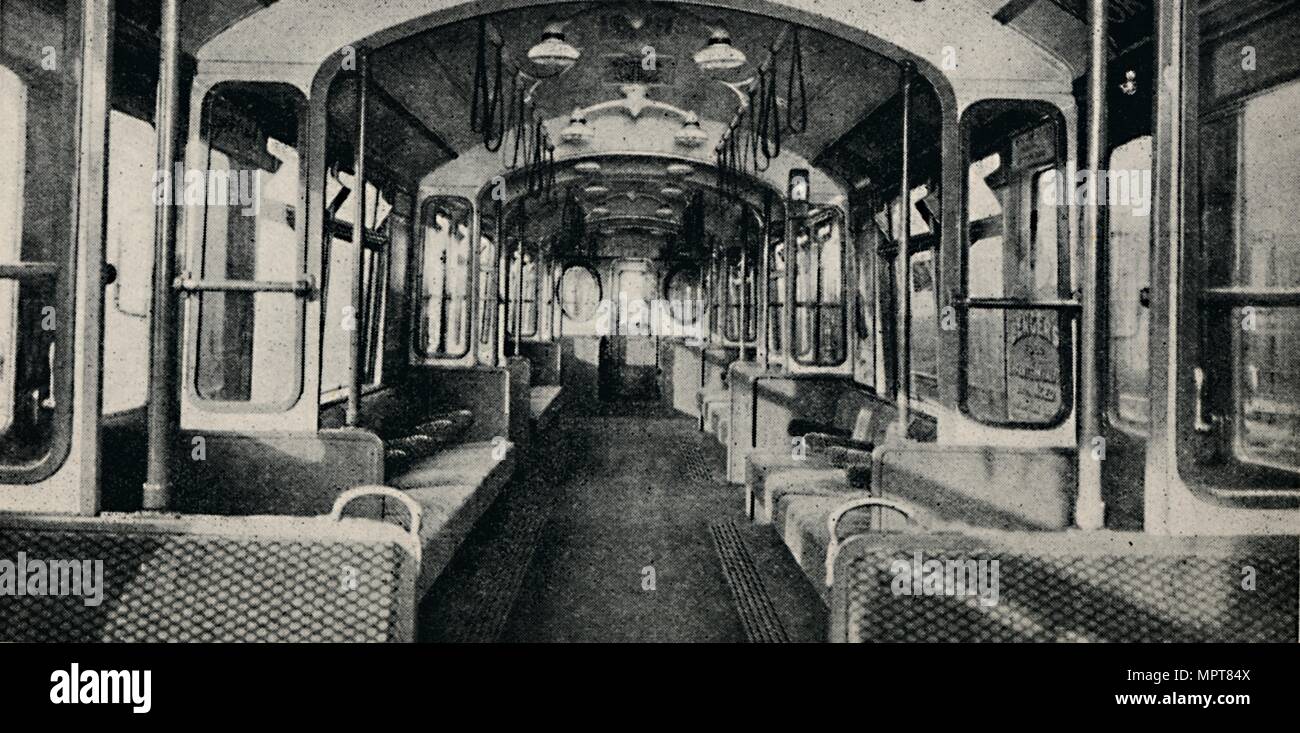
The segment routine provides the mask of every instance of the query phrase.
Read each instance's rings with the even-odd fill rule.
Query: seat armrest
[[[824,452],[834,448],[853,450],[870,454],[874,447],[871,443],[857,440],[845,435],[821,432],[811,432],[803,436],[806,445],[810,452]]]
[[[860,451],[855,448],[843,448],[839,446],[831,446],[825,451],[820,451],[818,455],[825,457],[835,468],[863,467],[871,469],[871,455],[866,451]]]

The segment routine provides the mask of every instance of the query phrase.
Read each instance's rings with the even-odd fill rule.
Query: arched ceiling
[[[782,175],[792,167],[820,163],[843,181],[871,168],[876,143],[861,133],[863,120],[879,109],[885,116],[898,87],[897,60],[912,57],[934,83],[990,88],[1066,95],[1083,65],[1079,53],[1086,34],[1078,0],[804,0],[685,2],[678,0],[569,3],[497,0],[468,4],[451,0],[228,0],[206,3],[186,0],[186,48],[196,48],[200,73],[220,77],[254,69],[260,78],[284,78],[306,88],[319,71],[337,60],[340,49],[370,47],[373,78],[391,99],[430,130],[465,163],[474,158],[478,182],[492,177],[501,167],[483,157],[481,135],[470,130],[469,115],[480,15],[486,12],[489,45],[502,47],[507,91],[517,71],[554,140],[571,110],[630,96],[626,82],[637,82],[636,94],[653,103],[698,114],[709,139],[694,159],[707,165],[715,141],[742,101],[728,83],[743,90],[776,48],[780,104],[790,111],[787,89],[793,20],[808,22],[799,33],[808,103],[807,130],[785,136]],[[584,206],[611,211],[610,220],[651,221],[676,204],[649,196],[663,182],[611,177],[603,183],[611,190],[599,202],[584,194]],[[672,125],[643,125],[635,112],[618,124],[593,125],[600,134],[622,137],[595,145],[606,154],[637,153],[673,156]],[[528,49],[540,39],[543,28],[560,21],[568,40],[582,52],[573,69],[549,80],[527,60]],[[691,58],[717,28],[725,28],[748,61],[731,72],[704,72]],[[1124,5],[1149,8],[1149,0],[1111,0]],[[556,141],[562,158],[581,154]],[[651,51],[656,61],[650,70],[641,63]],[[1121,37],[1135,26],[1115,25]],[[1126,20],[1142,24],[1140,10]],[[340,118],[339,133],[349,124]]]
[[[702,121],[730,122],[741,100],[727,84],[757,80],[759,65],[768,61],[771,47],[782,42],[777,54],[778,96],[785,102],[793,38],[789,24],[761,16],[725,10],[660,3],[603,3],[533,6],[491,15],[487,24],[490,44],[503,44],[507,85],[517,70],[526,88],[536,84],[534,96],[541,119],[567,118],[572,110],[625,96],[621,88],[629,82],[643,83],[646,98],[698,113]],[[481,144],[481,137],[470,130],[469,110],[478,34],[477,18],[437,28],[375,50],[372,59],[375,79],[459,151]],[[809,110],[807,133],[786,136],[794,152],[810,159],[897,91],[897,67],[892,60],[830,35],[805,29],[799,33]],[[567,40],[583,52],[573,69],[552,78],[537,80],[548,72],[528,62],[527,53],[548,23],[564,21]],[[701,71],[691,57],[705,43],[713,27],[729,30],[735,47],[743,51],[748,61],[738,69],[715,73]],[[653,70],[646,70],[641,61],[653,52]]]

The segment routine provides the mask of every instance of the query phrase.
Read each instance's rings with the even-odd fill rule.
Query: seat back
[[[842,542],[835,557],[831,606],[831,641],[850,642],[1025,642],[1094,641],[1117,642],[1293,642],[1297,640],[1297,537],[1167,537],[1128,532],[1023,532],[965,531],[959,533],[859,534]]]

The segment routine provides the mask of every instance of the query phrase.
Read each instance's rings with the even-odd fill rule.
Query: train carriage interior
[[[1270,0],[1008,0],[483,2],[310,0],[5,0],[0,18],[0,554],[102,547],[117,596],[93,615],[50,598],[0,598],[0,640],[803,641],[1296,641],[1300,514],[1300,186],[1299,6]],[[970,584],[930,586],[928,558],[959,558]],[[1256,593],[1233,590],[1244,562],[1269,578]],[[173,609],[145,625],[130,608]],[[1000,559],[1001,581],[979,574]]]

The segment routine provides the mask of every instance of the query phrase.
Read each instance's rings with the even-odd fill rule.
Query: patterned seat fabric
[[[1035,642],[1297,642],[1297,539],[1293,537],[1170,537],[1131,532],[1004,532],[987,530],[903,535],[864,534],[843,542],[836,557],[831,607],[832,641]],[[925,579],[949,568],[966,567],[965,577],[976,576],[975,587],[937,582],[925,585]]]

